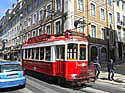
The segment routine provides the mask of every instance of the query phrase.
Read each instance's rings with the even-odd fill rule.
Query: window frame
[[[112,13],[109,13],[109,23],[112,24],[113,22],[113,17]]]
[[[97,36],[97,26],[93,24],[91,24],[91,37],[96,38]],[[92,26],[96,27],[95,28],[94,34],[93,35]]]
[[[90,2],[90,16],[96,16],[96,4],[92,2]],[[94,5],[94,9],[92,9],[92,5]]]
[[[84,11],[85,9],[85,0],[82,0],[82,3],[81,0],[77,0],[77,9],[81,11]],[[81,9],[81,7],[82,7],[82,8]]]
[[[100,8],[100,18],[101,20],[105,20],[105,9],[104,8]],[[104,14],[102,18],[102,10],[104,10]]]
[[[68,61],[72,60],[76,61],[74,60],[78,60],[78,43],[68,43],[67,46],[67,59]],[[76,58],[73,58],[73,55],[71,59],[69,56],[70,54],[74,55],[72,54],[74,53],[72,49],[72,52],[70,52],[71,50],[68,51],[69,47],[68,49],[69,44],[75,44],[77,46],[76,50],[75,54],[76,52]],[[70,49],[71,49],[71,48],[70,47]]]

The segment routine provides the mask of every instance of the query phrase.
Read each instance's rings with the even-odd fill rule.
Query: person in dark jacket
[[[99,62],[99,57],[97,56],[94,61],[94,63],[96,70],[96,76],[98,79],[100,72],[101,66]]]
[[[110,60],[107,65],[108,71],[108,80],[114,80],[114,68],[113,59],[110,59]]]

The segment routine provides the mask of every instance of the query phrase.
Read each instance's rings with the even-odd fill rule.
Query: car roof
[[[9,61],[1,62],[0,60],[0,65],[11,64],[21,64],[21,62],[17,62],[19,61],[15,62],[7,62]]]

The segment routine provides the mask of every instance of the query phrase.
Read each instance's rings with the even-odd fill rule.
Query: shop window
[[[56,59],[65,59],[65,46],[57,46],[56,51]]]
[[[76,44],[68,44],[68,60],[77,60],[79,58],[77,57],[78,55],[77,56],[78,45]]]
[[[80,60],[85,60],[86,58],[86,46],[83,44],[81,44],[80,47]]]
[[[46,60],[50,61],[51,57],[51,47],[46,47],[46,55],[45,60]]]
[[[44,60],[44,48],[40,48],[40,60]]]

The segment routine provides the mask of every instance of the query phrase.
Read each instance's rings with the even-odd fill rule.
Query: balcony
[[[105,40],[98,38],[92,38],[92,37],[87,40],[92,43],[105,44],[106,45],[107,44],[107,40]]]

